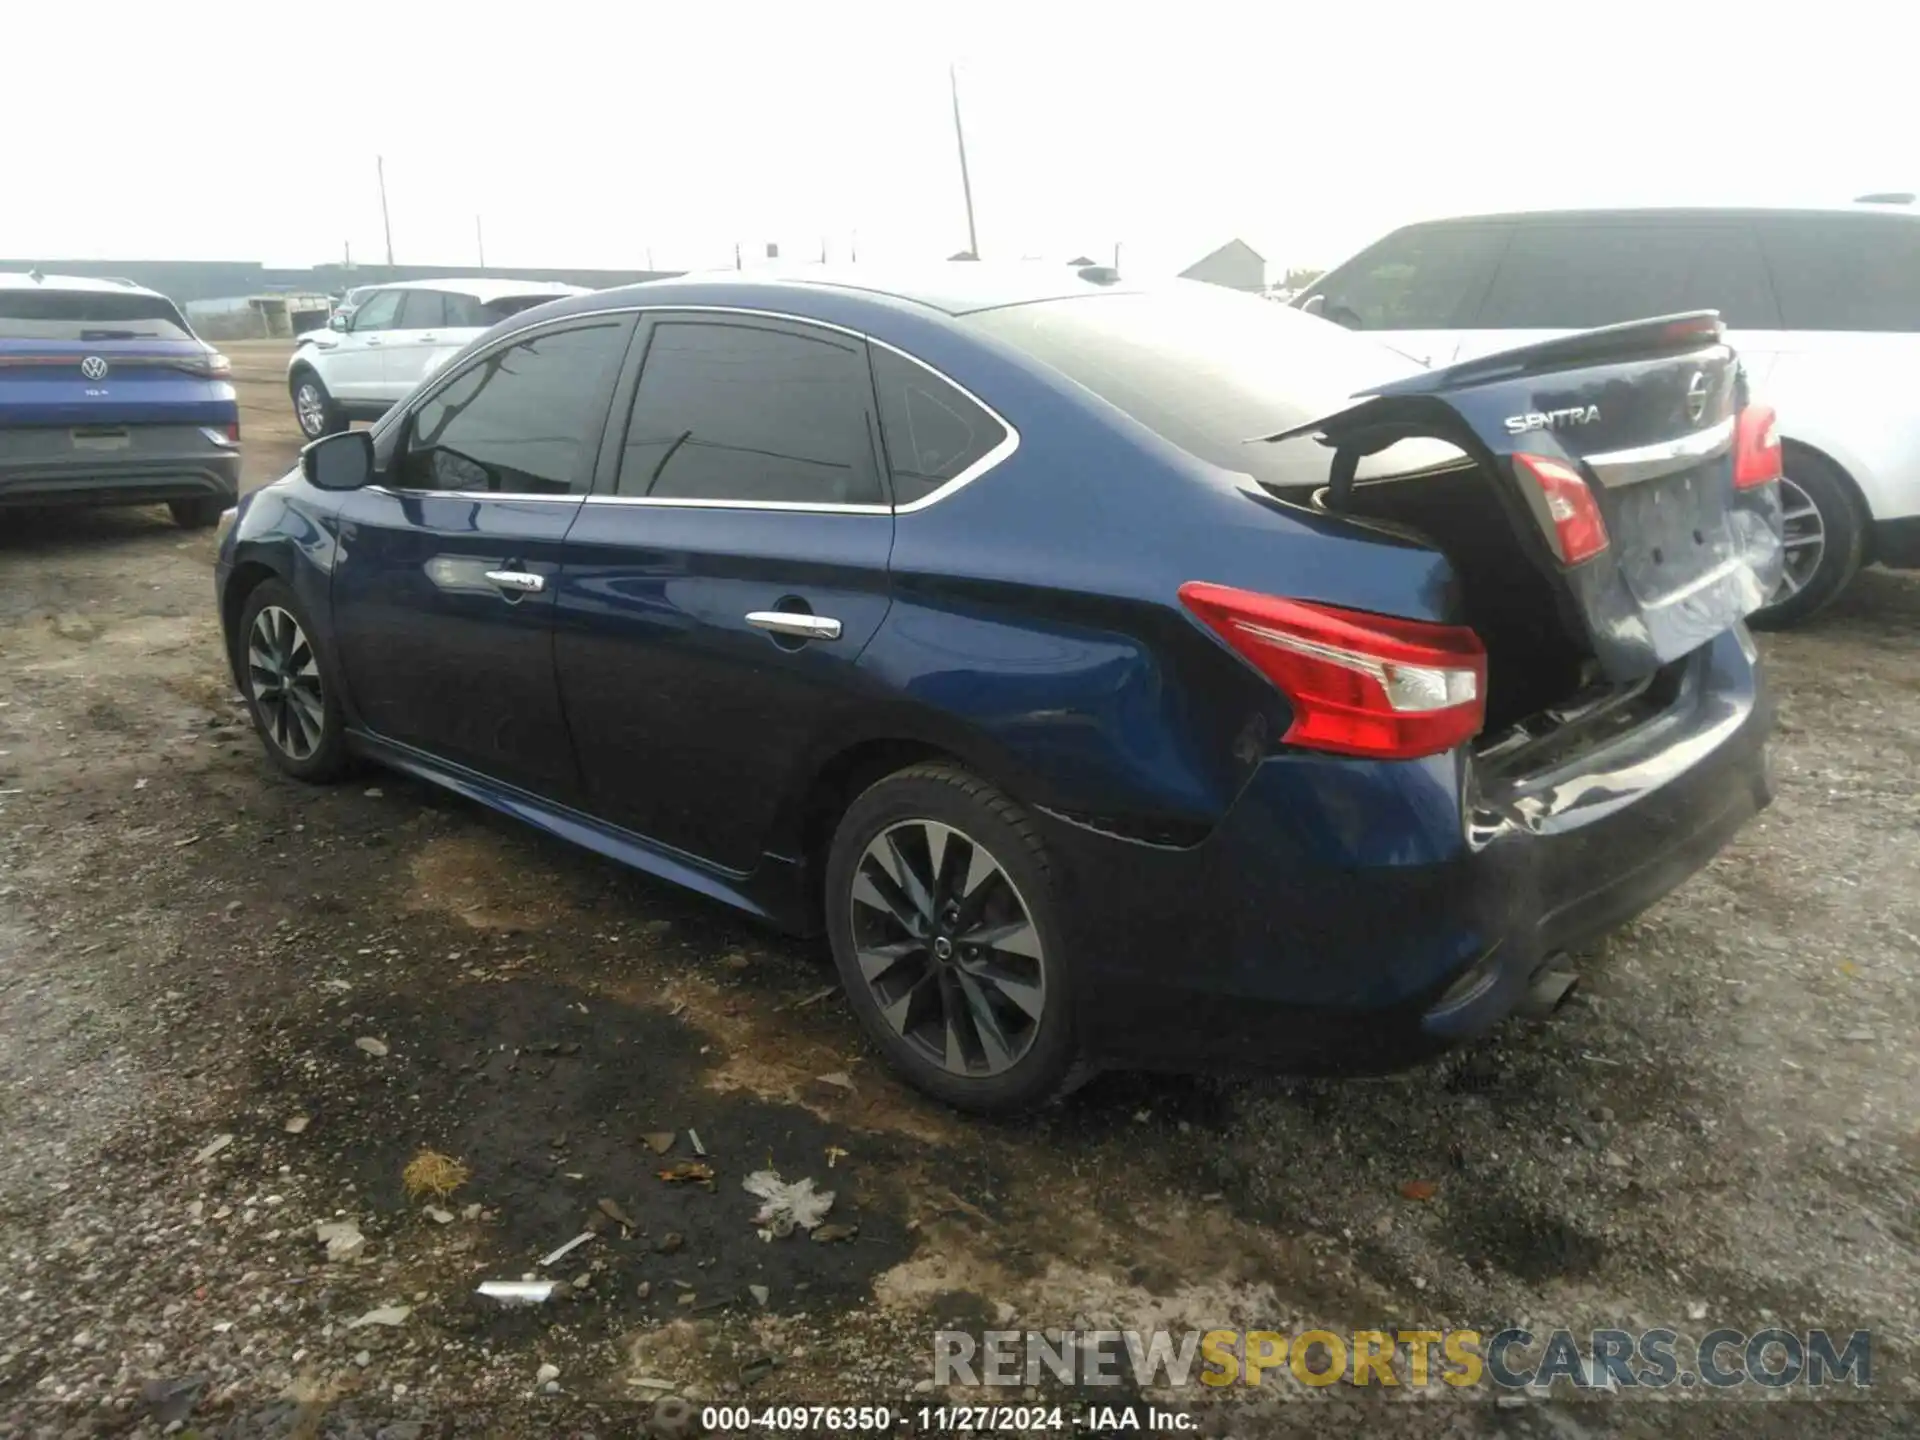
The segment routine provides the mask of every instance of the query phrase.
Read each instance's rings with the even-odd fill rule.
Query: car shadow
[[[141,507],[40,509],[31,507],[0,509],[0,553],[12,551],[103,548],[163,532],[183,537],[191,533],[175,525],[163,505]]]

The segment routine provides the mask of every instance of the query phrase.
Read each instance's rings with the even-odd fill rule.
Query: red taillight
[[[1484,722],[1485,650],[1474,631],[1280,598],[1203,582],[1188,582],[1178,591],[1184,604],[1287,696],[1295,713],[1283,742],[1353,756],[1406,759],[1449,750],[1476,735]]]
[[[1575,565],[1605,550],[1609,542],[1605,524],[1591,490],[1576,469],[1561,460],[1518,453],[1513,458],[1518,472],[1535,482],[1543,494],[1552,524],[1555,548],[1562,563]]]
[[[1750,404],[1741,411],[1736,424],[1734,448],[1734,486],[1739,489],[1757,488],[1783,477],[1783,459],[1775,412],[1770,406]]]
[[[241,437],[240,423],[236,421],[229,424],[226,428],[227,439],[232,443],[239,444]]]

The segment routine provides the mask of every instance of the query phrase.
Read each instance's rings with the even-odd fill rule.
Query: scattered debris
[[[541,1268],[549,1267],[595,1237],[593,1231],[584,1231],[542,1258],[538,1263]]]
[[[676,1136],[674,1131],[666,1132],[649,1132],[641,1137],[643,1141],[656,1154],[664,1154],[673,1147]]]
[[[1699,1300],[1688,1303],[1687,1310],[1687,1316],[1690,1321],[1699,1321],[1705,1319],[1707,1312],[1707,1305]]]
[[[603,1198],[598,1201],[598,1208],[601,1213],[632,1232],[641,1228],[637,1221],[627,1214],[617,1201],[611,1198]]]
[[[508,1305],[518,1305],[543,1303],[552,1297],[559,1282],[549,1281],[484,1281],[478,1288],[476,1293]]]
[[[710,1165],[694,1161],[678,1163],[657,1172],[660,1179],[669,1183],[701,1183],[711,1187],[714,1177],[714,1173]]]
[[[366,788],[363,793],[366,798],[383,798],[385,792],[379,787],[375,786]]]
[[[818,1243],[832,1243],[851,1240],[858,1236],[859,1230],[858,1225],[836,1224],[821,1225],[812,1231],[811,1239]]]
[[[144,1382],[141,1388],[141,1398],[148,1405],[154,1422],[164,1427],[186,1420],[210,1377],[204,1372],[172,1379],[155,1379]]]
[[[339,1263],[358,1258],[365,1250],[366,1240],[355,1221],[318,1222],[315,1227],[316,1239],[326,1247],[326,1259],[330,1262]]]
[[[451,1223],[456,1217],[452,1212],[436,1206],[426,1206],[423,1213],[436,1224],[445,1225]]]
[[[1866,1027],[1861,1027],[1847,1030],[1841,1038],[1847,1042],[1860,1043],[1871,1043],[1876,1037],[1875,1031]]]
[[[1426,1180],[1410,1180],[1401,1183],[1400,1192],[1405,1199],[1416,1201],[1424,1201],[1432,1199],[1438,1190],[1437,1182]]]
[[[794,1009],[806,1008],[832,996],[838,988],[837,986],[826,986],[795,1003]]]
[[[679,1232],[668,1232],[661,1237],[654,1247],[659,1254],[670,1255],[678,1252],[684,1247],[684,1236]]]
[[[402,1174],[402,1182],[409,1199],[429,1193],[442,1200],[464,1184],[471,1175],[468,1167],[451,1157],[429,1149],[422,1149],[409,1161]]]
[[[637,1286],[636,1291],[637,1298],[644,1301],[650,1297],[651,1291],[651,1282],[642,1280]]]
[[[666,1396],[656,1402],[647,1422],[647,1434],[657,1440],[679,1440],[699,1434],[700,1414],[689,1401],[677,1396]]]
[[[764,1285],[752,1284],[746,1287],[757,1305],[763,1308],[768,1305],[770,1298],[770,1288]]]
[[[854,1089],[854,1083],[850,1075],[845,1072],[830,1072],[816,1077],[817,1081],[824,1084],[849,1091]]]
[[[697,1300],[697,1294],[690,1290],[678,1296],[677,1304],[682,1307],[692,1308]]]
[[[689,1128],[687,1132],[690,1144],[696,1156],[705,1157],[708,1153],[696,1131]]]
[[[536,1381],[543,1384],[557,1379],[561,1373],[558,1367],[550,1363],[543,1363],[536,1372]]]
[[[787,1237],[796,1228],[812,1230],[819,1225],[833,1204],[835,1193],[816,1191],[811,1176],[792,1183],[783,1182],[775,1170],[762,1170],[751,1173],[743,1182],[743,1188],[764,1202],[753,1218],[763,1241]]]
[[[461,1214],[463,1219],[469,1222],[477,1221],[482,1217],[483,1207],[480,1202],[472,1202],[463,1207]]]
[[[345,1328],[351,1330],[370,1325],[393,1327],[402,1324],[412,1312],[412,1306],[382,1306],[369,1311],[355,1319],[346,1322]]]
[[[195,1163],[205,1164],[226,1149],[233,1143],[235,1136],[231,1133],[224,1133],[217,1136],[198,1151],[195,1156]]]
[[[386,1043],[376,1037],[368,1036],[361,1036],[354,1042],[356,1047],[371,1056],[377,1058],[386,1057],[389,1053],[389,1048]]]
[[[631,1387],[665,1392],[674,1389],[674,1382],[655,1377],[629,1377],[626,1383]]]
[[[364,1369],[370,1367],[372,1360],[371,1351],[363,1349],[355,1355],[354,1362],[358,1367]]]
[[[739,1373],[739,1382],[743,1388],[751,1388],[772,1374],[776,1363],[772,1357],[763,1354],[746,1361],[741,1367]]]
[[[290,1117],[285,1121],[283,1128],[286,1133],[296,1135],[304,1133],[310,1124],[310,1117],[303,1114]]]
[[[838,1158],[846,1158],[850,1152],[837,1145],[829,1145],[824,1152],[828,1168],[833,1169]]]

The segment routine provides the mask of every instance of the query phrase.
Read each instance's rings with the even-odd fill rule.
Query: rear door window
[[[31,289],[0,289],[0,339],[80,342],[131,339],[192,339],[188,324],[173,303],[163,296],[35,288]]]
[[[1776,329],[1779,318],[1753,231],[1744,221],[1600,220],[1529,222],[1518,225],[1472,329],[1584,329],[1691,310],[1715,309],[1732,328]]]
[[[1312,289],[1324,297],[1320,315],[1353,329],[1393,331],[1464,328],[1480,302],[1507,239],[1508,226],[1453,224],[1411,227],[1395,232],[1335,271]]]
[[[1775,216],[1761,223],[1762,240],[1780,302],[1782,327],[1789,330],[1920,332],[1920,223],[1903,216]]]
[[[630,416],[616,490],[622,496],[771,505],[877,505],[884,502],[871,439],[873,390],[864,343],[835,333],[796,327],[668,320],[654,325]]]
[[[445,297],[442,292],[431,290],[409,290],[404,293],[397,328],[408,330],[433,330],[441,328],[447,323]]]
[[[1006,428],[985,409],[942,377],[916,362],[878,345],[870,347],[876,394],[896,505],[907,505],[924,498],[987,458],[1009,436]]]

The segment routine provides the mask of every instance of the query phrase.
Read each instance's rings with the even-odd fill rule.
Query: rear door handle
[[[838,640],[842,633],[842,624],[838,619],[801,612],[781,611],[748,612],[745,618],[747,624],[766,631],[805,639]]]
[[[485,578],[500,588],[520,593],[541,593],[545,587],[545,578],[538,574],[509,570],[490,570],[484,572]]]
[[[431,343],[437,341],[437,336],[431,333],[426,333],[418,336],[418,340],[423,343]]]
[[[363,342],[370,347],[376,347],[383,343],[378,337],[369,337]]]

